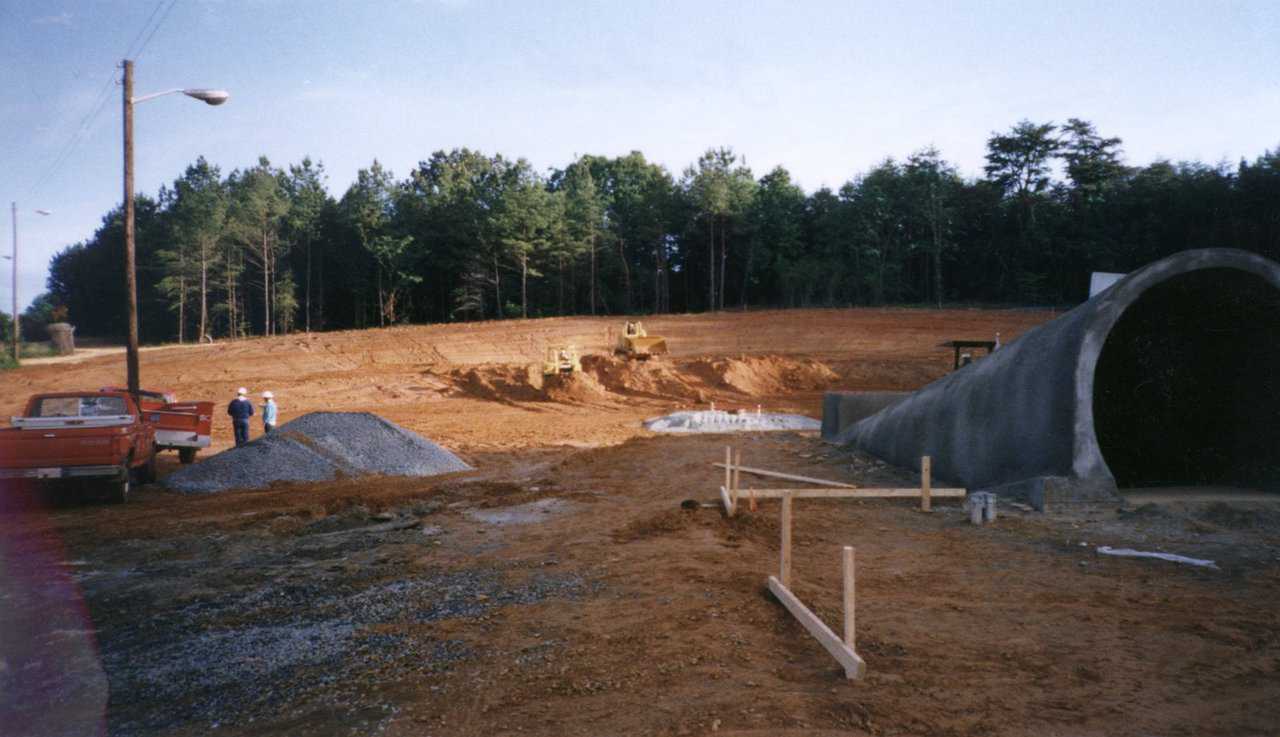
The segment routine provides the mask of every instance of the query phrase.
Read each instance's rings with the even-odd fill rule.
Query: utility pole
[[[136,398],[139,392],[138,327],[135,255],[135,233],[133,151],[133,61],[125,59],[123,63],[123,145],[124,167],[124,253],[128,326],[127,341],[127,390]]]
[[[12,264],[12,354],[15,365],[20,362],[20,327],[18,309],[18,297],[17,290],[18,280],[17,276],[18,270],[18,240],[17,209],[16,200],[11,205],[13,240]]]
[[[230,96],[225,90],[200,88],[178,88],[133,98],[133,80],[134,62],[125,58],[122,63],[123,71],[123,123],[125,272],[127,299],[128,330],[126,350],[128,390],[136,398],[139,393],[138,325],[135,250],[134,167],[133,114],[134,104],[170,94],[180,93],[214,106],[223,104]]]

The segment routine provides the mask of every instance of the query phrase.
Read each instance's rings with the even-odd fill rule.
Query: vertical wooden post
[[[736,497],[734,494],[734,488],[732,482],[733,467],[732,458],[732,451],[731,446],[726,445],[725,452],[725,472],[724,487],[729,494],[731,499],[736,502]]]
[[[787,493],[782,497],[781,518],[780,574],[779,579],[784,586],[790,588],[791,566],[792,508],[792,493]]]
[[[127,324],[126,365],[127,373],[127,388],[136,401],[139,392],[138,323],[135,255],[134,159],[133,112],[133,60],[123,60],[123,155],[124,159],[123,206],[124,271]]]
[[[855,649],[855,556],[854,548],[850,546],[844,546],[842,551],[844,623],[844,644],[851,649]]]
[[[923,456],[921,459],[921,510],[925,512],[931,511],[931,456]]]
[[[736,503],[738,499],[738,494],[740,489],[741,473],[741,450],[734,450],[734,471],[732,480],[733,484],[733,497]]]

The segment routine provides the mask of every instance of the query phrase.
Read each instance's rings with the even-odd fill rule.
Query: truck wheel
[[[157,457],[154,450],[148,462],[140,468],[138,476],[140,485],[144,485],[154,483],[157,478]]]
[[[109,485],[108,501],[117,504],[122,504],[126,502],[129,494],[131,485],[127,473],[125,478],[119,481],[113,482]]]
[[[187,465],[193,463],[197,453],[197,449],[193,448],[179,448],[179,460],[181,464]]]

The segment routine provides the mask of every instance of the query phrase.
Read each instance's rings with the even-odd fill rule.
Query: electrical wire
[[[159,0],[134,38],[126,48],[124,58],[132,58],[134,52],[134,48],[137,46],[139,41],[146,33],[152,22],[164,4],[165,0]]]
[[[131,58],[135,59],[139,58],[155,34],[164,23],[169,14],[179,0],[172,0],[143,42],[141,46],[133,53]]]
[[[93,99],[88,112],[74,131],[68,141],[51,160],[51,164],[27,191],[28,196],[42,189],[65,163],[89,134],[96,120],[112,96],[110,92],[114,84],[118,84],[115,68],[99,92]],[[146,48],[158,30],[162,26],[178,0],[169,0],[167,8],[165,4],[166,0],[159,0],[125,51],[123,59],[136,59]]]

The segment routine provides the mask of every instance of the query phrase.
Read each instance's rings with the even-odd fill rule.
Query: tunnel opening
[[[1228,267],[1188,271],[1148,289],[1125,310],[1110,332],[1099,357],[1094,378],[1093,411],[1098,445],[1119,487],[1222,486],[1280,490],[1280,354],[1280,290],[1257,274]]]

